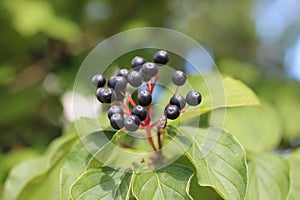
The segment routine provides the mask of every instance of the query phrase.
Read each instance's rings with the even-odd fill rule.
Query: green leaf
[[[222,199],[214,189],[210,187],[204,187],[199,185],[196,177],[193,177],[191,181],[189,192],[193,199],[196,200],[208,200],[206,199],[213,200],[220,200]]]
[[[226,114],[225,121],[223,127],[223,129],[227,130],[229,133],[233,134],[244,147],[246,150],[256,152],[261,152],[273,149],[277,147],[281,141],[282,135],[281,136],[282,125],[277,113],[274,107],[268,103],[264,103],[264,107],[253,106],[251,107],[242,107],[232,108],[226,109]],[[218,120],[217,114],[222,115],[225,111],[223,110],[214,110],[214,115]],[[211,125],[216,125],[220,122],[216,121],[211,117]]]
[[[93,155],[88,164],[87,169],[98,168],[104,166],[102,165],[110,166],[114,166],[118,167],[127,165],[128,164],[126,167],[130,167],[131,165],[134,161],[132,157],[125,156],[120,154],[120,152],[124,152],[125,155],[126,153],[127,152],[121,150],[119,145],[118,147],[119,142],[123,140],[126,135],[125,131],[119,130],[121,131],[116,132],[110,141],[98,148],[98,151],[94,154]]]
[[[76,138],[74,133],[74,135],[67,135],[59,138],[53,141],[49,147],[44,155],[33,159],[22,162],[16,166],[12,169],[7,180],[5,184],[4,191],[4,200],[12,200],[22,198],[21,194],[30,196],[33,187],[39,187],[40,183],[44,182],[47,178],[47,174],[54,168],[69,150],[75,142]],[[31,187],[31,190],[26,189]]]
[[[198,183],[202,186],[209,186],[215,189],[219,194],[221,196],[226,199],[244,199],[246,194],[247,184],[247,170],[245,152],[242,147],[232,135],[220,129],[213,127],[206,129],[190,127],[181,127],[180,132],[169,126],[168,129],[168,133],[182,150],[186,150],[184,145],[188,137],[192,143],[185,153],[187,157],[195,167],[198,180]]]
[[[300,149],[297,149],[297,150],[289,154],[289,156],[287,159],[288,162],[290,167],[290,173],[291,185],[291,189],[288,200],[294,200],[299,198],[300,194],[300,175],[299,171],[300,167]]]
[[[144,200],[161,199],[191,199],[188,193],[188,190],[190,185],[190,181],[193,175],[193,171],[184,166],[175,164],[170,165],[156,171],[149,172],[145,173],[140,173],[135,175],[133,183],[133,190],[134,196],[138,199]]]
[[[80,176],[72,186],[71,191],[71,198],[76,200],[85,199],[104,199],[111,200],[111,199],[118,200],[116,199],[124,200],[130,199],[131,195],[132,175],[133,174],[122,171],[118,171],[107,167],[102,167],[104,168],[92,169],[87,171]]]
[[[260,200],[264,200],[268,199],[273,200],[279,200],[286,199],[289,193],[290,187],[289,167],[287,161],[277,155],[271,153],[267,153],[261,154],[262,153],[254,155],[249,155],[248,169],[249,171],[249,185],[247,195],[247,199],[251,200],[253,199]]]
[[[7,176],[10,169],[14,166],[22,161],[27,160],[31,158],[35,157],[39,155],[37,151],[33,149],[29,148],[22,148],[18,149],[14,149],[7,153],[3,155],[0,155],[0,159],[2,163],[1,162],[0,169],[0,183],[2,184]]]
[[[184,120],[199,116],[199,114],[203,114],[215,109],[220,108],[234,107],[247,106],[257,106],[261,104],[254,92],[242,82],[238,80],[228,77],[223,78],[223,85],[221,86],[209,88],[206,85],[205,79],[201,77],[189,76],[188,79],[192,85],[194,90],[198,90],[202,95],[202,102],[199,107],[191,107],[175,121],[180,123],[181,119],[185,119]],[[191,89],[183,87],[179,90],[179,94],[184,94]]]
[[[104,139],[105,135],[98,132],[97,132],[84,136],[75,146],[74,146],[72,150],[68,155],[66,159],[66,161],[61,170],[60,177],[60,191],[61,199],[68,199],[70,198],[69,194],[71,186],[76,179],[84,172],[88,164],[88,162],[94,153],[100,148],[104,145]],[[110,134],[114,134],[111,132],[107,133]]]

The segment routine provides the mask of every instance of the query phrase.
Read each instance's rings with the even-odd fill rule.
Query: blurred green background
[[[233,0],[222,1],[196,0],[164,0],[142,1],[138,0],[108,1],[93,0],[83,1],[66,1],[58,0],[46,1],[2,0],[0,4],[0,140],[0,158],[2,162],[0,166],[0,185],[4,180],[10,167],[23,159],[42,153],[52,139],[60,135],[65,127],[73,120],[70,114],[71,99],[73,82],[77,71],[88,52],[99,42],[119,32],[133,28],[152,26],[170,28],[186,34],[201,43],[214,59],[221,72],[242,80],[247,84],[263,99],[270,101],[281,122],[282,141],[277,150],[284,150],[299,145],[300,129],[300,83],[300,22],[300,2],[296,0],[247,0],[243,1]],[[197,56],[195,52],[191,55]]]

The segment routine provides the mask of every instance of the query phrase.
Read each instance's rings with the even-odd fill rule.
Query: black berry
[[[119,130],[123,128],[124,126],[124,119],[123,115],[119,113],[117,113],[113,114],[110,118],[110,123],[113,128]]]
[[[159,50],[161,51],[156,52],[153,58],[154,62],[158,64],[165,65],[169,60],[169,56],[167,52],[163,50]]]
[[[131,65],[135,70],[139,70],[144,63],[146,62],[144,58],[137,56],[133,58],[131,62]]]
[[[108,86],[112,88],[117,92],[125,91],[127,85],[127,81],[126,78],[125,78],[122,76],[114,76],[110,78],[108,82]]]
[[[127,79],[129,84],[133,87],[138,87],[142,84],[143,80],[143,77],[141,73],[137,71],[131,71],[128,75]]]
[[[108,83],[108,87],[113,88],[114,88],[115,85],[117,81],[116,78],[116,76],[113,76],[109,78]]]
[[[127,79],[129,71],[126,69],[121,69],[117,72],[117,76],[122,76]]]
[[[124,125],[126,129],[126,130],[134,132],[134,131],[138,130],[138,129],[140,125],[140,120],[137,116],[133,115],[131,115],[127,116],[124,120]]]
[[[174,72],[172,76],[172,81],[175,85],[179,86],[183,85],[186,81],[186,77],[184,73],[183,72],[178,70],[179,71]]]
[[[182,96],[178,94],[174,95],[170,100],[170,104],[172,105],[175,105],[179,107],[180,109],[180,110],[184,108],[186,105],[186,101],[183,96]]]
[[[178,106],[174,105],[170,105],[166,106],[165,110],[165,114],[168,119],[172,119],[173,120],[177,118],[178,118],[178,117],[180,114],[180,110]]]
[[[111,88],[98,88],[96,92],[96,96],[98,100],[102,103],[111,103],[113,98],[114,98],[115,93],[113,89]]]
[[[117,113],[123,115],[124,113],[121,107],[114,105],[116,106],[112,106],[108,111],[108,118],[110,119],[112,115]]]
[[[104,86],[106,83],[106,78],[101,74],[95,74],[92,78],[92,82],[95,86],[99,88]]]
[[[148,77],[153,77],[157,75],[158,71],[158,67],[155,63],[147,62],[145,64],[144,62],[142,69],[141,68],[143,75],[143,76]]]
[[[196,91],[190,91],[186,96],[186,101],[188,105],[192,106],[196,106],[200,104],[202,100],[202,97],[200,93]]]
[[[147,117],[147,110],[143,107],[140,105],[135,106],[132,110],[132,114],[138,116],[140,120],[140,121],[144,121]]]
[[[127,81],[125,77],[121,76],[116,76],[115,78],[116,82],[114,87],[112,88],[117,92],[121,92],[125,91],[125,90],[127,86]]]
[[[138,93],[137,97],[138,101],[141,106],[146,106],[150,105],[152,101],[152,97],[150,93],[146,91],[142,91]]]

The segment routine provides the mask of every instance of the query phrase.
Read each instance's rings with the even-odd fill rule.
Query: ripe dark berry
[[[158,71],[158,67],[155,63],[147,62],[145,64],[144,62],[142,69],[141,68],[143,75],[143,76],[148,77],[153,77],[157,75]]]
[[[175,105],[179,107],[181,111],[186,105],[186,101],[183,96],[182,96],[178,94],[174,95],[170,100],[170,104],[172,105]]]
[[[129,71],[126,69],[121,69],[117,72],[117,76],[122,76],[127,79]]]
[[[139,70],[144,63],[146,62],[144,58],[137,56],[133,58],[131,62],[131,65],[135,70]]]
[[[140,120],[140,121],[144,121],[147,117],[147,110],[143,107],[140,105],[135,106],[132,110],[132,114],[138,116]]]
[[[137,71],[131,71],[128,75],[127,79],[129,84],[133,87],[138,87],[142,84],[143,80],[143,77],[141,73]]]
[[[174,105],[170,105],[166,106],[165,110],[165,114],[168,119],[172,119],[173,120],[177,118],[178,118],[178,117],[180,114],[180,110],[178,106]]]
[[[150,105],[152,101],[152,97],[150,93],[146,91],[142,91],[138,93],[137,97],[138,101],[141,106],[146,106]]]
[[[186,101],[188,105],[192,106],[196,106],[200,104],[202,100],[202,97],[200,93],[196,91],[190,91],[186,96]]]
[[[108,118],[110,119],[112,115],[118,113],[122,115],[124,114],[124,113],[121,107],[114,105],[116,106],[112,106],[108,111]]]
[[[156,52],[153,58],[154,62],[158,64],[165,65],[169,60],[169,56],[167,52],[163,50],[159,50],[161,51]]]
[[[102,103],[111,103],[113,98],[114,98],[115,94],[114,90],[111,88],[98,88],[96,92],[96,96],[98,100]]]
[[[95,74],[92,78],[92,82],[95,86],[99,88],[104,86],[106,82],[106,78],[101,74]]]
[[[186,77],[184,73],[183,72],[178,70],[179,71],[174,72],[172,76],[172,81],[175,85],[179,86],[183,85],[186,81]]]
[[[122,76],[114,76],[110,78],[108,82],[108,86],[114,89],[116,92],[125,91],[127,85],[127,81],[126,78],[125,78]]]
[[[121,76],[116,76],[115,78],[116,82],[114,87],[112,88],[117,92],[121,92],[125,91],[125,90],[127,86],[127,81],[125,77]]]
[[[108,83],[108,87],[113,88],[114,88],[115,85],[117,81],[116,78],[116,76],[113,76],[109,78]]]
[[[110,118],[110,123],[113,128],[119,130],[123,128],[124,126],[124,119],[123,115],[119,113],[117,113],[113,114]]]
[[[140,119],[135,115],[131,115],[127,116],[124,120],[124,125],[126,129],[127,130],[133,132],[137,130],[138,130],[138,129],[140,125]]]

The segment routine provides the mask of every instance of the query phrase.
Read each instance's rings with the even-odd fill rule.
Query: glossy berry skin
[[[117,81],[116,78],[116,76],[113,76],[109,78],[108,81],[108,87],[113,88],[114,88],[115,85]]]
[[[186,81],[186,77],[184,73],[182,71],[178,70],[179,71],[174,72],[172,76],[172,81],[175,85],[180,86],[182,86]]]
[[[143,76],[148,77],[152,77],[156,76],[158,72],[158,68],[157,64],[149,62],[145,62],[147,63],[144,63],[142,68],[141,70],[143,74]]]
[[[147,110],[143,107],[140,105],[135,106],[132,110],[132,114],[138,116],[140,120],[140,121],[144,121],[147,117]]]
[[[143,80],[143,77],[141,73],[137,71],[131,71],[128,75],[127,80],[129,84],[133,87],[138,87],[142,84]]]
[[[202,100],[202,97],[200,93],[196,91],[190,91],[186,96],[186,101],[188,105],[192,106],[196,106],[200,104]]]
[[[186,101],[184,97],[178,94],[174,95],[170,100],[170,104],[172,105],[175,105],[179,107],[180,111],[181,110],[186,106]]]
[[[101,74],[95,74],[92,78],[92,82],[95,86],[95,87],[99,88],[104,86],[106,83],[106,78]]]
[[[156,52],[153,58],[154,62],[161,65],[165,65],[169,60],[169,56],[167,52],[163,50],[159,50],[161,51]]]
[[[180,113],[180,110],[178,106],[174,105],[169,105],[167,106],[166,106],[165,110],[165,114],[167,118],[173,120],[179,117]]]
[[[127,86],[127,79],[125,77],[121,76],[116,76],[116,83],[114,87],[114,90],[117,92],[121,92],[125,91],[125,90]]]
[[[137,56],[133,58],[131,62],[131,65],[135,70],[139,70],[144,63],[146,62],[144,58]]]
[[[135,115],[131,115],[127,116],[124,120],[124,126],[126,129],[127,130],[133,132],[137,130],[138,130],[138,129],[140,125],[140,121],[139,117],[138,117]]]
[[[127,79],[129,71],[126,69],[121,69],[117,72],[117,76],[122,76]]]
[[[98,100],[102,103],[111,103],[113,98],[114,98],[115,93],[113,89],[111,88],[98,88],[96,92],[96,96]]]
[[[110,119],[112,115],[117,113],[123,115],[124,115],[124,112],[121,107],[115,105],[111,107],[108,111],[108,118]]]
[[[150,93],[146,91],[142,91],[138,93],[137,97],[139,104],[139,105],[143,106],[147,106],[151,104],[152,100],[152,97]]]
[[[127,79],[122,76],[114,76],[110,78],[108,82],[108,86],[112,88],[117,92],[121,92],[125,91],[127,84]]]
[[[123,128],[124,126],[124,119],[123,115],[119,113],[117,113],[113,114],[110,118],[110,123],[112,127],[113,128],[119,130]]]

